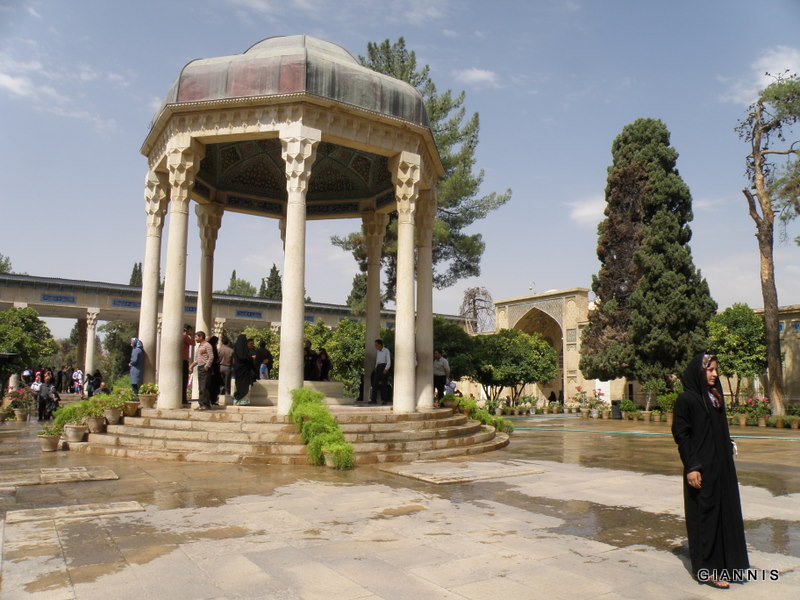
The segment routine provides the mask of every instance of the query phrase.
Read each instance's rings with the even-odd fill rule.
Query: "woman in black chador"
[[[250,350],[247,344],[247,339],[244,334],[240,334],[237,339],[234,346],[234,356],[233,367],[235,382],[235,388],[233,396],[233,403],[239,405],[245,405],[249,403],[246,398],[251,386],[253,382],[258,376],[255,369]]]
[[[728,580],[735,579],[734,570],[749,568],[737,479],[733,458],[735,446],[730,438],[721,385],[718,378],[718,363],[715,357],[707,354],[699,354],[693,358],[682,377],[684,389],[675,404],[672,431],[684,468],[683,482],[685,517],[693,575],[700,581],[719,588],[729,588]]]

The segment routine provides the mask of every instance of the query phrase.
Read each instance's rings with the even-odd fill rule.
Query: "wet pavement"
[[[346,473],[315,467],[253,466],[146,461],[38,451],[37,423],[0,425],[0,509],[3,515],[0,562],[0,598],[145,598],[408,599],[589,598],[709,598],[724,592],[694,583],[689,574],[682,510],[680,463],[666,424],[588,420],[562,415],[513,420],[517,428],[506,450],[460,459],[360,468]],[[734,427],[747,539],[757,580],[732,587],[726,597],[800,598],[800,431]]]

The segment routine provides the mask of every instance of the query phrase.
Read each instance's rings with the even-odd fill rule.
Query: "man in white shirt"
[[[447,381],[450,376],[450,368],[447,359],[443,357],[442,351],[439,349],[434,349],[433,374],[434,387],[436,391],[436,401],[441,400],[445,392],[445,388]]]
[[[376,396],[379,390],[381,399],[380,405],[390,403],[387,378],[391,365],[391,357],[389,349],[385,348],[381,339],[375,339],[376,357],[376,365],[371,377],[371,383],[370,404],[376,404]]]

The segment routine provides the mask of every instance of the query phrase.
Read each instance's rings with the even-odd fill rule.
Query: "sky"
[[[742,193],[747,146],[733,131],[748,105],[768,82],[764,72],[800,71],[800,0],[642,2],[638,0],[297,0],[288,3],[271,0],[0,0],[0,190],[3,221],[0,252],[11,259],[13,271],[42,276],[128,283],[134,262],[143,261],[145,226],[143,194],[147,160],[139,152],[154,114],[182,67],[193,59],[239,54],[258,41],[273,36],[306,34],[339,44],[355,56],[366,54],[367,42],[403,37],[421,64],[427,64],[438,90],[465,91],[467,113],[479,112],[481,125],[476,168],[484,170],[483,194],[513,189],[511,201],[471,227],[486,243],[479,277],[462,280],[446,290],[434,290],[434,311],[457,315],[465,288],[482,285],[497,301],[555,289],[589,287],[597,270],[596,227],[602,218],[611,144],[624,126],[644,116],[664,120],[679,155],[677,168],[693,194],[692,254],[721,310],[737,302],[762,307],[755,228]],[[274,262],[282,272],[283,256],[277,221],[226,212],[216,247],[214,289],[225,289],[233,271],[258,287]],[[351,255],[329,244],[330,237],[359,229],[359,220],[308,222],[306,289],[313,301],[344,304],[357,267]],[[793,242],[800,225],[792,224],[786,240],[775,239],[776,275],[780,305],[800,304],[800,247]],[[190,239],[186,286],[197,289],[199,244]],[[65,336],[73,323],[48,320],[55,335]]]

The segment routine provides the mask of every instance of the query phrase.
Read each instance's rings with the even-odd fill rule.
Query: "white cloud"
[[[486,85],[492,87],[500,87],[497,74],[495,72],[487,70],[475,68],[471,68],[467,69],[454,71],[453,73],[456,79],[462,83],[478,85]]]
[[[570,218],[576,225],[583,227],[590,227],[594,228],[604,217],[604,212],[606,204],[605,200],[603,196],[596,196],[587,199],[573,202],[567,202],[567,205],[571,207]]]
[[[772,76],[781,74],[787,70],[791,73],[800,74],[800,49],[787,46],[779,46],[767,50],[750,65],[750,73],[742,78],[734,79],[718,76],[717,79],[728,86],[721,98],[725,101],[746,105],[754,102],[759,92],[774,81]]]
[[[30,80],[26,77],[15,77],[4,73],[0,73],[0,89],[5,89],[17,96],[28,97],[33,96],[35,89]]]
[[[446,37],[453,38],[454,38],[458,37],[458,33],[455,31],[448,29],[443,29],[442,31],[442,35]]]

